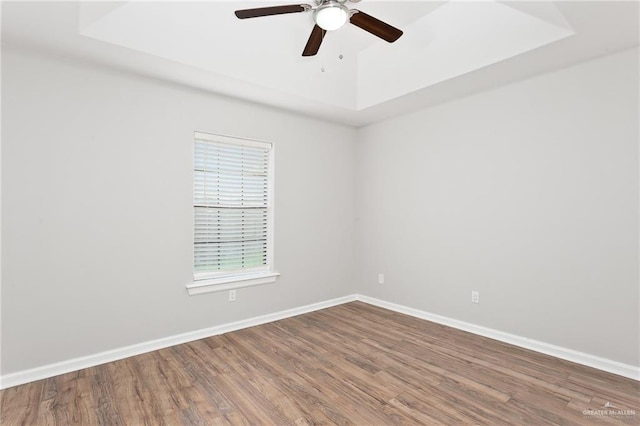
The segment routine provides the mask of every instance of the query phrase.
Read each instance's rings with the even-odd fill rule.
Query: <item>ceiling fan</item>
[[[390,43],[395,42],[404,32],[376,18],[356,9],[350,9],[344,5],[348,1],[356,3],[361,0],[316,0],[316,6],[306,4],[284,5],[240,10],[236,10],[235,14],[239,19],[243,19],[275,15],[313,11],[315,25],[301,56],[313,56],[317,54],[327,31],[337,30],[348,22]]]

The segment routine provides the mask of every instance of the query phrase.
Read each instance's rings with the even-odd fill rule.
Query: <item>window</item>
[[[272,205],[273,167],[273,145],[269,143],[195,132],[193,183],[194,228],[193,256],[194,280],[186,286],[190,294],[196,294],[274,282],[278,274],[273,272],[272,265],[273,212]]]

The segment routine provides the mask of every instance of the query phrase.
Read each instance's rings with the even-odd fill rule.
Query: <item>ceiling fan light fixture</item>
[[[337,1],[330,0],[330,1],[325,2],[316,9],[314,13],[314,20],[318,26],[327,31],[332,31],[340,28],[349,20],[349,9]]]

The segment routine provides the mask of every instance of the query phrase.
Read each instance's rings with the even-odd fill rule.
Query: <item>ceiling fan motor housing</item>
[[[317,25],[327,31],[333,31],[340,28],[349,20],[350,12],[348,8],[344,4],[346,0],[341,1],[337,0],[328,0],[326,1],[322,1],[314,11],[314,19]]]

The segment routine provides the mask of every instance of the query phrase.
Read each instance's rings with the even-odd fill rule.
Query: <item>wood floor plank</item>
[[[444,326],[358,302],[354,302],[157,351],[0,391],[0,425],[356,425],[371,426],[404,424],[425,425],[476,424],[499,425],[559,424],[563,425],[640,424],[640,386],[639,382]]]
[[[93,386],[93,378],[96,368],[94,367],[82,370],[78,372],[78,376],[76,381],[77,387],[77,404],[70,408],[73,412],[72,418],[73,422],[70,424],[98,424],[98,420],[96,406],[97,402],[94,397]]]

